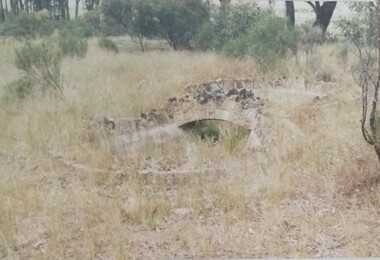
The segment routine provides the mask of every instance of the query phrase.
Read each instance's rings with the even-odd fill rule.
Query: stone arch
[[[250,131],[246,148],[255,148],[260,146],[260,138],[255,132],[260,128],[261,108],[264,104],[263,100],[254,93],[255,87],[255,80],[251,79],[218,79],[185,87],[185,95],[181,97],[172,97],[165,103],[161,106],[148,112],[143,112],[137,117],[128,118],[104,119],[101,124],[106,128],[108,134],[113,137],[113,146],[120,151],[127,148],[134,143],[138,143],[147,139],[160,142],[167,137],[173,137],[182,133],[182,127],[192,122],[206,120],[216,120],[228,122],[237,125]]]
[[[206,110],[203,106],[185,111],[179,111],[174,114],[174,120],[177,126],[181,127],[187,124],[195,121],[210,120],[217,120],[229,122],[240,126],[249,130],[253,130],[255,126],[256,122],[256,111],[240,111],[229,109],[222,107],[210,107]]]

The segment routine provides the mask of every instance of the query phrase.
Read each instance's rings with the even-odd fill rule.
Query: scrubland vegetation
[[[319,31],[308,35],[299,28],[291,29],[286,26],[286,20],[251,7],[244,16],[231,14],[228,20],[201,23],[192,36],[185,34],[176,40],[158,37],[152,32],[140,36],[134,31],[131,36],[99,34],[85,19],[98,20],[91,12],[77,21],[81,26],[63,25],[47,35],[7,36],[0,40],[0,257],[7,259],[39,259],[64,258],[87,259],[164,258],[169,257],[196,258],[335,257],[371,257],[380,255],[380,220],[379,161],[372,148],[362,138],[362,86],[357,73],[359,61],[355,47],[358,41],[332,41],[327,34],[323,42],[318,40]],[[265,103],[262,112],[267,121],[263,129],[255,130],[267,139],[259,149],[245,150],[247,131],[225,123],[204,122],[194,131],[162,143],[148,142],[125,154],[115,153],[106,134],[99,130],[95,139],[89,142],[86,132],[91,121],[101,120],[105,117],[130,117],[164,104],[169,97],[183,94],[186,85],[218,78],[253,78]],[[152,169],[163,172],[177,169],[190,162],[193,173],[150,176],[142,175],[141,170]],[[358,30],[341,21],[346,37],[353,37]],[[85,167],[81,169],[61,162],[66,159]],[[241,18],[248,19],[254,26],[245,28]],[[162,27],[158,32],[167,35]]]

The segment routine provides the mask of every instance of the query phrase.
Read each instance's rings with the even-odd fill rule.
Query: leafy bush
[[[103,15],[103,30],[107,32],[107,35],[120,35],[127,34],[131,36],[135,41],[139,43],[142,51],[144,50],[143,41],[144,38],[159,38],[165,40],[175,49],[191,49],[191,40],[205,22],[209,22],[209,11],[208,4],[202,0],[169,0],[151,1],[147,0],[143,1],[135,0],[104,0],[100,9]]]
[[[102,27],[107,36],[118,35],[124,35],[126,34],[130,35],[132,39],[139,43],[142,51],[144,51],[143,41],[143,37],[150,38],[157,35],[156,25],[157,23],[153,8],[153,3],[149,1],[129,0],[102,0],[101,12],[103,16]]]
[[[224,45],[247,34],[258,20],[267,13],[261,10],[257,5],[253,3],[254,4],[241,4],[233,6],[228,10],[224,12],[218,9],[218,11],[214,12],[213,22],[215,27],[216,47],[217,49],[221,49]]]
[[[17,80],[16,80],[5,86],[5,93],[3,97],[3,101],[9,102],[12,101],[19,99],[23,99],[32,93],[33,87],[34,87],[34,83],[32,79],[30,77],[24,76]]]
[[[251,55],[255,58],[257,62],[261,65],[263,69],[267,69],[275,65],[290,52],[294,51],[296,48],[297,32],[292,28],[288,27],[285,19],[272,15],[267,15],[260,19],[246,36],[242,36],[235,40],[232,40],[223,47],[223,52],[228,55],[238,56]]]
[[[51,35],[55,28],[59,26],[61,22],[48,19],[46,16],[46,10],[44,10],[34,13],[21,13],[16,16],[9,16],[7,20],[3,23],[2,34],[8,36],[21,37],[34,38],[38,36],[42,36]]]
[[[209,9],[207,4],[201,0],[162,0],[160,1],[156,1],[154,7],[155,14],[158,22],[158,34],[162,39],[166,40],[173,49],[191,49],[192,47],[190,43],[192,39],[200,29],[204,23],[209,22]]]
[[[222,143],[225,149],[230,153],[234,152],[237,148],[244,146],[246,142],[249,131],[248,132],[244,129],[239,128],[235,127],[231,127],[227,128],[223,128],[221,132],[222,139]]]
[[[78,17],[75,21],[77,23],[76,27],[81,27],[82,29],[83,27],[86,32],[86,37],[94,36],[98,36],[102,34],[101,24],[100,11],[101,10],[96,9],[94,10],[88,11],[86,12],[82,15]]]
[[[204,23],[195,36],[192,41],[193,46],[196,48],[204,51],[208,49],[212,49],[221,50],[226,44],[239,38],[247,34],[254,25],[266,12],[261,10],[256,4],[237,4],[224,11],[214,5],[210,9],[210,13],[211,15],[210,22]]]
[[[82,58],[86,56],[88,49],[88,45],[86,35],[87,37],[86,31],[81,29],[82,28],[77,28],[73,30],[69,27],[59,31],[58,42],[63,55],[73,56],[77,56]]]
[[[39,82],[46,89],[52,90],[54,94],[64,100],[60,75],[60,65],[62,58],[61,52],[57,49],[55,45],[52,41],[45,40],[37,43],[32,43],[31,41],[27,41],[24,46],[17,50],[16,51],[16,56],[15,63],[16,67],[24,72],[26,77],[27,77],[34,82]]]
[[[45,9],[32,13],[21,13],[17,15],[10,15],[6,21],[1,25],[0,32],[3,35],[17,37],[35,38],[41,36],[51,36],[56,29],[63,31],[69,31],[75,35],[88,38],[88,37],[100,35],[100,15],[99,11],[95,10],[87,12],[82,16],[77,19],[72,21],[66,20],[53,20],[49,11]]]
[[[371,44],[377,40],[376,29],[377,31],[376,12],[375,6],[371,3],[352,3],[349,8],[357,14],[353,17],[340,19],[338,23],[338,27],[346,38],[351,41],[358,45],[364,45]]]
[[[195,124],[193,128],[193,132],[197,135],[201,137],[202,140],[217,141],[219,140],[220,135],[220,131],[216,124],[209,120],[205,120],[203,121],[199,121],[195,122]]]
[[[251,47],[252,43],[249,39],[248,37],[240,37],[240,38],[232,40],[223,46],[222,51],[222,52],[228,56],[241,57],[242,57],[249,54],[249,51]]]
[[[117,54],[118,52],[119,54],[119,49],[118,47],[111,39],[107,38],[100,38],[98,41],[98,45],[101,49],[105,49],[106,50],[111,51]]]
[[[288,27],[285,19],[271,15],[264,18],[258,22],[249,36],[250,40],[253,44],[251,51],[253,56],[260,62],[258,63],[265,67],[270,66],[276,63],[285,56],[288,52],[293,51],[296,47],[296,31],[289,27]]]
[[[199,30],[195,36],[191,41],[191,45],[196,49],[198,49],[204,51],[215,48],[215,40],[216,42],[215,35],[214,26],[213,24],[209,22],[202,25],[202,26]]]

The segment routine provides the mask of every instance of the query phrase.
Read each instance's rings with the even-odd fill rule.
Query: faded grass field
[[[231,59],[212,53],[201,53],[161,50],[153,43],[147,52],[139,53],[119,38],[118,43],[123,51],[117,55],[99,49],[93,40],[85,59],[65,58],[62,68],[67,103],[36,91],[28,98],[0,108],[0,258],[11,259],[105,259],[182,257],[191,258],[228,257],[253,258],[278,257],[361,257],[380,256],[380,212],[379,163],[372,148],[363,141],[360,130],[360,91],[349,68],[355,63],[352,54],[343,59],[340,45],[320,46],[309,58],[302,57],[296,62],[294,58],[286,60],[281,68],[265,73],[260,72],[252,59]],[[187,84],[219,78],[242,78],[251,77],[258,80],[265,103],[263,113],[269,121],[271,141],[257,151],[244,151],[244,140],[234,140],[236,128],[224,124],[225,138],[215,145],[191,135],[161,144],[147,144],[128,156],[115,155],[104,140],[93,145],[83,140],[83,130],[89,120],[100,119],[104,116],[129,117],[162,104],[171,96],[181,94]],[[148,156],[172,166],[192,159],[200,169],[209,165],[226,169],[222,174],[193,174],[184,179],[160,180],[143,179],[137,172]],[[20,44],[14,40],[0,40],[0,96],[5,92],[4,86],[21,75],[13,66],[14,48]],[[79,162],[96,168],[109,169],[107,173],[88,170],[76,171],[55,160],[47,151],[52,146]],[[314,102],[304,95],[278,91],[278,89],[316,92],[326,95],[326,99]],[[321,78],[328,78],[333,82],[323,82]],[[194,157],[189,159],[189,147]]]

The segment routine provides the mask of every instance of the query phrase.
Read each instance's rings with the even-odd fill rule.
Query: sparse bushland
[[[379,255],[378,239],[379,191],[378,164],[376,156],[360,137],[360,91],[353,77],[342,65],[341,45],[315,46],[314,55],[319,55],[334,69],[333,82],[320,81],[306,59],[283,58],[281,66],[268,71],[263,77],[253,57],[236,58],[219,55],[213,52],[156,51],[152,50],[142,53],[121,51],[118,55],[99,50],[96,39],[89,39],[88,54],[82,59],[68,56],[62,60],[60,72],[65,81],[63,92],[68,102],[58,102],[55,97],[38,92],[7,109],[0,109],[0,135],[0,257],[17,258],[112,258],[177,257],[212,258],[317,257],[361,257]],[[268,119],[271,140],[261,149],[249,152],[243,149],[244,132],[222,125],[220,142],[206,142],[190,135],[161,144],[146,143],[130,155],[115,155],[107,141],[107,135],[100,132],[96,146],[83,137],[90,119],[101,119],[105,116],[128,117],[164,104],[168,97],[183,94],[183,87],[190,83],[205,81],[221,77],[230,78],[254,77],[265,101],[262,114]],[[19,42],[9,39],[0,42],[0,79],[0,95],[4,94],[5,86],[23,75],[11,65],[15,58],[14,45],[20,46]],[[222,168],[220,174],[205,173],[182,176],[149,178],[141,175],[138,170],[160,163],[164,169],[173,169],[191,160],[196,169]],[[91,170],[75,171],[51,156],[48,149],[57,149],[78,163],[105,170],[101,172]],[[344,58],[347,68],[356,64],[357,58],[349,51]],[[119,46],[134,44],[128,39],[116,39]],[[311,100],[310,93],[319,93],[320,99]]]

